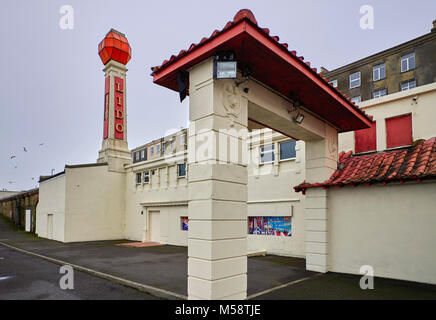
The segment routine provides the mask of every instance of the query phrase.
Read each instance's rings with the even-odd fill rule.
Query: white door
[[[26,209],[25,220],[25,231],[30,232],[31,230],[31,219],[32,215],[31,213],[31,209]]]
[[[149,223],[150,229],[149,227],[150,235],[150,241],[159,243],[160,241],[160,211],[150,211],[149,214]]]
[[[48,214],[47,219],[47,238],[49,239],[53,239],[53,214]]]

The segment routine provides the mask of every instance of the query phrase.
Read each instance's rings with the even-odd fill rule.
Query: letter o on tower
[[[115,127],[116,131],[117,131],[121,133],[125,130],[124,129],[123,124],[119,123],[118,124],[117,123]]]

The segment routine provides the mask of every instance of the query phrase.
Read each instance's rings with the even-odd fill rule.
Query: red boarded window
[[[386,119],[386,130],[387,148],[391,148],[412,145],[412,119],[411,114],[407,114],[402,116]]]
[[[377,149],[376,144],[376,122],[373,122],[370,128],[364,129],[359,130],[355,131],[355,153],[359,153],[371,151],[375,151]]]

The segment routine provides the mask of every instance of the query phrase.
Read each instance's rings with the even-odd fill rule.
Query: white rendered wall
[[[182,152],[169,160],[160,159],[134,164],[130,166],[126,175],[126,189],[125,194],[126,202],[125,235],[126,239],[137,241],[148,241],[147,227],[147,209],[160,210],[166,213],[165,204],[186,203],[188,198],[188,191],[187,178],[177,178],[177,163],[183,163],[186,159],[186,152]],[[167,228],[180,222],[180,216],[187,216],[187,213],[183,206],[173,206],[167,211],[172,213],[167,218],[163,217],[162,219],[168,219],[168,223],[163,224],[161,219],[161,229]],[[148,170],[155,170],[155,175],[150,175],[150,182],[147,184],[143,183],[139,184],[136,183],[136,173],[145,171]],[[187,245],[187,235],[176,235],[173,240],[170,235],[165,241],[175,245]],[[152,208],[158,203],[159,208]]]
[[[150,213],[150,211],[154,212],[158,211],[160,215],[160,242],[163,244],[175,245],[180,246],[187,246],[188,235],[188,231],[183,231],[181,228],[181,217],[188,217],[187,205],[182,206],[173,206],[153,207],[147,208],[147,212]],[[151,240],[150,239],[151,233],[149,222],[149,218],[145,222],[145,227],[146,231],[145,236],[147,241]]]
[[[89,166],[91,167],[66,168],[66,227],[65,242],[88,241],[120,239],[124,238],[124,209],[125,174],[121,173],[108,171],[108,166]]]
[[[436,284],[436,260],[435,256],[436,234],[435,230],[436,222],[435,208],[436,204],[436,183],[432,182],[396,184],[366,186],[335,188],[328,189],[328,211],[329,247],[329,270],[335,272],[359,274],[359,270],[362,265],[370,265],[374,268],[375,276]]]
[[[65,197],[66,183],[65,174],[62,175],[58,176],[40,183],[39,190],[39,200],[36,211],[36,234],[40,237],[47,238],[47,219],[48,214],[53,214],[53,240],[65,242]]]
[[[304,179],[304,141],[298,141],[296,145],[297,150],[295,159],[279,161],[278,143],[290,139],[276,132],[270,138],[277,144],[276,151],[276,162],[269,164],[258,164],[258,159],[248,165],[248,216],[292,216],[292,237],[253,235],[248,235],[247,247],[248,251],[260,251],[265,250],[269,253],[291,256],[304,257],[304,196],[300,193],[295,193],[293,186],[301,183]],[[170,160],[156,159],[131,165],[126,177],[126,238],[135,241],[149,241],[147,222],[147,210],[161,211],[161,242],[176,245],[187,245],[187,232],[180,231],[180,217],[188,215],[183,206],[164,206],[169,203],[185,203],[188,198],[187,179],[177,179],[176,164],[185,161],[185,155],[179,155]],[[155,170],[155,175],[151,177],[149,184],[136,184],[136,172],[142,172],[146,170]],[[252,152],[257,153],[259,144],[253,143]],[[268,128],[265,132],[269,134],[271,132]]]

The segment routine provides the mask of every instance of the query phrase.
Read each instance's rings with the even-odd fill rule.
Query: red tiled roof
[[[309,188],[350,185],[381,183],[386,183],[395,181],[403,183],[408,180],[416,180],[420,181],[426,178],[436,178],[436,136],[428,140],[418,140],[410,147],[403,149],[364,155],[352,155],[351,151],[347,153],[341,152],[339,155],[339,161],[338,168],[328,180],[321,183],[310,183],[304,182],[294,188],[296,192],[304,191]]]
[[[362,110],[348,97],[337,88],[333,87],[328,81],[328,79],[320,73],[318,73],[316,68],[312,68],[310,62],[304,61],[304,56],[298,56],[296,51],[288,49],[288,43],[279,43],[279,36],[271,36],[269,28],[261,28],[258,24],[252,12],[248,9],[242,9],[235,14],[233,21],[228,21],[222,30],[214,30],[208,38],[203,37],[199,43],[192,43],[187,50],[182,50],[176,55],[172,55],[168,60],[164,60],[161,65],[157,66],[151,68],[152,72],[152,76],[155,76],[184,57],[209,43],[220,35],[231,29],[243,21],[247,21],[253,25],[258,30],[275,43],[279,47],[289,55],[294,58],[305,68],[315,75],[319,79],[326,84],[342,99],[355,110],[359,113],[363,115],[368,119],[373,120],[372,116],[367,114]]]

